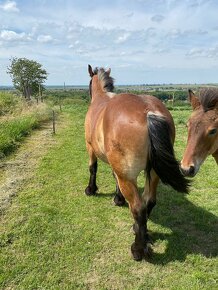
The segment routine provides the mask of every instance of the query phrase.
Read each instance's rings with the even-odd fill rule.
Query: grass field
[[[5,156],[9,154],[16,149],[25,136],[29,135],[32,130],[40,127],[42,123],[49,121],[52,117],[52,112],[50,108],[44,103],[37,104],[33,102],[29,104],[21,98],[9,92],[0,92],[0,159]]]
[[[217,235],[218,231],[217,206],[217,192],[218,184],[216,163],[212,158],[208,158],[193,182],[190,194],[186,195],[176,192],[170,188],[160,184],[157,205],[152,213],[148,226],[154,241],[154,254],[151,262],[136,262],[131,259],[130,246],[134,238],[132,231],[132,220],[128,207],[119,208],[113,205],[113,199],[115,186],[110,167],[100,162],[97,180],[99,189],[98,195],[94,197],[88,197],[84,195],[84,190],[87,185],[89,175],[88,170],[88,159],[84,142],[84,130],[83,125],[87,104],[81,102],[65,107],[61,118],[64,125],[61,129],[57,129],[56,141],[50,150],[43,157],[31,180],[25,183],[10,207],[1,217],[0,230],[0,285],[1,289],[176,289],[217,289]],[[190,111],[172,111],[177,128],[177,137],[175,147],[178,158],[182,156],[186,140],[186,132],[185,123]],[[140,174],[138,187],[143,188],[144,177]]]

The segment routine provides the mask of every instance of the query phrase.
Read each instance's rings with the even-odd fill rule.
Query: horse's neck
[[[96,85],[92,87],[92,98],[91,102],[93,103],[94,102],[103,102],[108,99],[108,97],[106,93],[107,92],[104,92],[99,84],[96,84]]]
[[[106,106],[110,98],[105,95],[94,95],[96,96],[92,97],[91,101],[91,105],[93,108],[96,107],[102,107]]]

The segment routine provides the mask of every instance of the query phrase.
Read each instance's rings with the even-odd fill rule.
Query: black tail
[[[188,193],[188,190],[190,183],[182,174],[179,167],[179,163],[176,159],[174,153],[173,145],[171,139],[171,129],[168,123],[165,118],[151,113],[147,115],[148,128],[149,142],[149,150],[148,163],[146,171],[148,178],[150,178],[150,172],[152,167],[163,183],[172,186],[176,190],[180,192]]]

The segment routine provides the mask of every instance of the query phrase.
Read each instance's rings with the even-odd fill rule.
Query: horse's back
[[[164,117],[169,123],[171,127],[174,127],[173,119],[169,111],[161,101],[155,97],[150,95],[145,95],[123,94],[118,94],[110,100],[107,105],[104,114],[104,118],[105,130],[108,130],[108,127],[113,127],[110,129],[114,131],[114,127],[119,128],[121,125],[125,127],[132,127],[137,130],[140,126],[145,127],[147,122],[147,114],[150,113],[160,116]]]

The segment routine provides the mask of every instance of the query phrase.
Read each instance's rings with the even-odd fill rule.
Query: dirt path
[[[52,133],[52,124],[43,125],[40,130],[34,131],[25,141],[12,157],[7,158],[6,160],[0,161],[0,216],[4,211],[11,203],[13,197],[17,195],[26,181],[34,177],[34,173],[41,159],[51,147],[55,145],[55,139]]]

